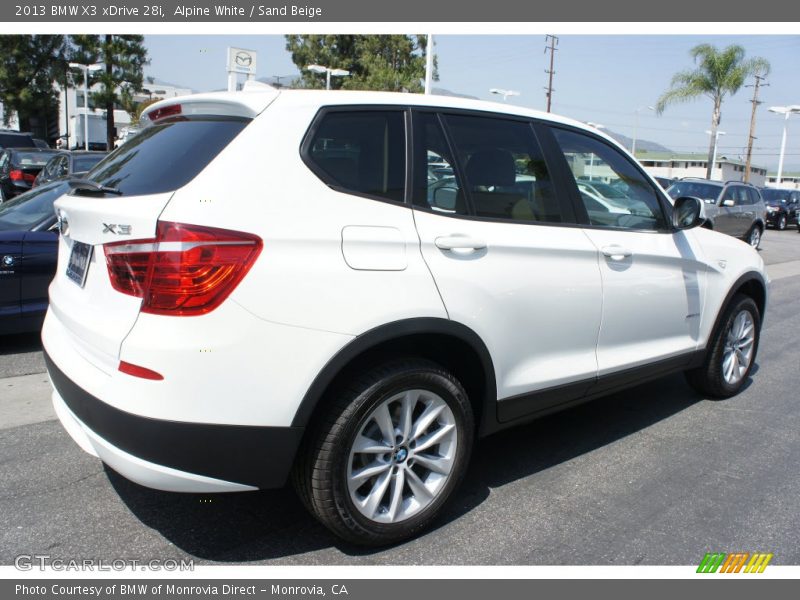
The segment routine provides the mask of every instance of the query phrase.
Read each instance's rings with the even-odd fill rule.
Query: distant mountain
[[[431,93],[434,95],[446,96],[478,100],[478,98],[474,96],[453,92],[449,90],[442,88],[431,88]]]
[[[642,151],[653,152],[672,152],[672,150],[658,143],[643,139],[637,137],[636,146],[637,153]],[[603,129],[603,132],[610,136],[621,144],[630,151],[632,145],[632,138],[615,132]]]

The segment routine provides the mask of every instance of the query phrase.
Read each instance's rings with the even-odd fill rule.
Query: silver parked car
[[[725,182],[691,178],[675,181],[666,191],[673,200],[683,196],[694,196],[704,201],[702,215],[705,220],[705,227],[742,239],[755,248],[759,247],[766,224],[766,205],[758,189],[750,184],[734,181]]]

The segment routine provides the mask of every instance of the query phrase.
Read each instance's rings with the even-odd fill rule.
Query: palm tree
[[[757,74],[765,76],[769,73],[770,67],[768,60],[758,57],[745,59],[745,49],[738,45],[731,45],[720,51],[714,46],[709,44],[700,44],[691,49],[690,53],[698,68],[678,72],[673,77],[669,89],[661,95],[656,104],[656,111],[660,116],[669,105],[688,101],[701,96],[709,96],[714,102],[711,126],[711,135],[707,166],[706,178],[711,179],[712,164],[715,142],[720,121],[722,102],[726,95],[733,95],[739,90],[750,75]]]

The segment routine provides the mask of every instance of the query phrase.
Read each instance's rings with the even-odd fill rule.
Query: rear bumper
[[[55,390],[53,396],[54,407],[65,429],[84,450],[98,457],[125,477],[148,487],[169,491],[190,492],[211,492],[236,491],[280,487],[285,483],[304,430],[298,427],[276,427],[190,423],[155,419],[132,414],[109,405],[88,393],[68,378],[45,351],[45,362]]]

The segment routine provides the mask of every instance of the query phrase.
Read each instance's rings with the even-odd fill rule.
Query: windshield
[[[790,192],[785,190],[773,189],[762,189],[761,194],[765,201],[769,204],[774,204],[787,203]]]
[[[64,181],[58,181],[43,185],[20,195],[0,205],[0,231],[21,230],[32,230],[43,224],[54,216],[53,202],[69,189],[69,185]]]
[[[124,195],[142,195],[174,191],[189,182],[213,160],[248,123],[248,118],[216,117],[183,117],[149,126],[123,144],[97,164],[87,175],[88,179],[107,187],[116,188]]]
[[[693,182],[681,181],[675,183],[667,189],[667,193],[674,199],[685,196],[690,196],[699,198],[707,202],[715,202],[721,191],[722,187],[712,184]]]

